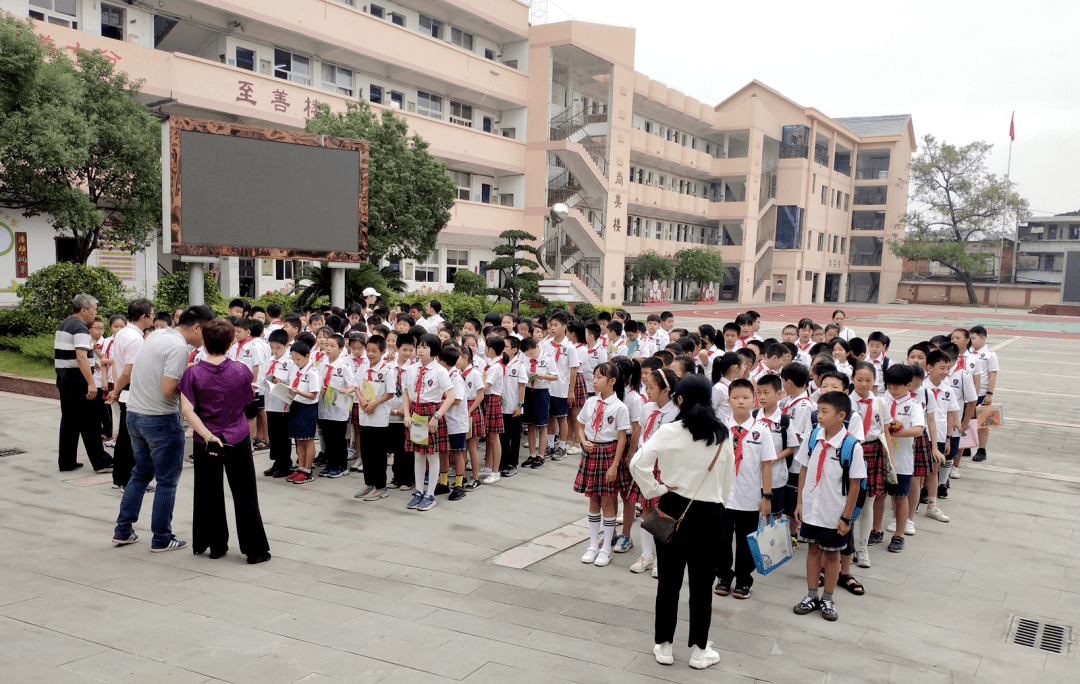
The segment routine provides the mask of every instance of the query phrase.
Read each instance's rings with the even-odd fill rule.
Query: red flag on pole
[[[1009,129],[1010,141],[1015,141],[1014,122],[1015,115],[1014,112],[1010,120],[1010,131]]]

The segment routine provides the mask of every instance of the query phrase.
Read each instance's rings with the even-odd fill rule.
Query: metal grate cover
[[[10,448],[6,449],[0,449],[0,457],[4,457],[9,456],[23,454],[27,453],[26,451],[21,449],[15,448]]]
[[[1067,653],[1071,639],[1072,627],[1016,616],[1008,633],[1008,643],[1019,645],[1057,654]]]

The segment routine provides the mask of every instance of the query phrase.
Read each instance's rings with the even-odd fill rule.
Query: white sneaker
[[[958,468],[954,467],[950,471],[950,476],[949,474],[950,479],[960,479],[960,472]]]
[[[695,646],[692,651],[689,664],[692,668],[699,669],[705,669],[719,662],[720,658],[719,654],[711,647],[712,642],[710,640],[703,650]]]
[[[616,525],[622,525],[623,521],[623,514],[618,514],[616,520]]]
[[[594,548],[590,547],[581,558],[582,563],[590,564],[594,562],[597,558],[599,554],[599,549]]]
[[[905,521],[904,534],[908,536],[913,536],[917,533],[914,525],[913,520],[909,519]]]
[[[499,473],[491,472],[486,475],[481,481],[483,485],[491,485],[496,484],[500,481],[501,477]]]
[[[856,552],[856,563],[858,567],[865,568],[871,568],[871,563],[869,559],[868,550],[861,549]]]
[[[654,563],[652,570],[652,578],[654,579],[658,579],[658,565]]]
[[[640,555],[636,562],[630,566],[630,571],[634,573],[642,573],[655,566],[655,557],[646,555]]]
[[[938,521],[946,523],[950,521],[950,518],[945,514],[939,508],[935,507],[933,508],[928,508],[925,513],[926,517],[928,517]]]
[[[566,448],[566,455],[581,455],[582,451],[581,446],[574,444]]]
[[[658,663],[664,665],[671,665],[674,661],[672,653],[672,645],[669,641],[664,643],[654,645],[654,655]]]
[[[887,532],[894,533],[896,530],[896,523],[895,519],[889,523],[886,528]]]
[[[593,564],[599,567],[603,567],[609,564],[611,560],[612,554],[606,551],[600,551]]]

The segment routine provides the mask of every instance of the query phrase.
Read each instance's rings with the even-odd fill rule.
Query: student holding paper
[[[357,381],[354,370],[356,366],[351,359],[342,353],[345,343],[344,338],[337,333],[327,338],[324,348],[326,354],[321,367],[317,369],[322,388],[318,409],[319,422],[325,441],[327,465],[320,473],[320,477],[338,478],[348,474],[346,436],[352,408],[352,394],[356,389]]]
[[[426,511],[435,506],[434,490],[438,480],[440,451],[449,451],[448,433],[444,418],[455,400],[453,387],[448,370],[438,363],[437,356],[441,348],[441,342],[436,335],[426,334],[419,339],[416,349],[419,362],[410,366],[405,374],[402,412],[406,439],[410,442],[415,455],[414,466],[417,489],[407,508]],[[426,489],[424,483],[425,464],[428,478]]]

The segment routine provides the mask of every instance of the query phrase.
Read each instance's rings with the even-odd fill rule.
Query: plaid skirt
[[[626,495],[627,502],[640,504],[644,508],[657,508],[660,497],[650,499],[644,497],[636,481],[631,478],[631,483]],[[654,464],[653,473],[657,480],[661,482],[659,469],[657,464]]]
[[[576,382],[572,392],[568,398],[568,404],[569,408],[580,408],[584,405],[588,397],[588,392],[584,374],[579,372],[576,378]]]
[[[582,493],[589,497],[604,496],[616,496],[622,492],[628,491],[630,484],[629,471],[624,462],[620,464],[615,480],[610,483],[606,481],[606,472],[616,454],[617,441],[611,443],[595,445],[592,451],[584,450],[580,461],[579,468],[574,485],[574,492]]]
[[[482,402],[481,406],[470,414],[470,428],[468,433],[470,437],[479,437],[486,434],[485,410]]]
[[[480,410],[484,412],[483,420],[486,433],[503,433],[504,427],[500,396],[492,394],[486,396]]]
[[[867,497],[874,497],[884,495],[886,486],[884,477],[885,469],[884,460],[887,456],[880,442],[876,439],[871,439],[863,443],[863,454],[865,462],[867,475]]]
[[[932,452],[928,437],[925,432],[913,440],[914,460],[914,466],[913,477],[926,477],[932,474],[933,470],[933,459]]]
[[[409,437],[411,431],[406,427],[404,438],[406,451],[411,451],[417,454],[436,454],[450,451],[449,437],[445,417],[436,422],[436,429],[433,435],[429,430],[428,444],[424,445],[412,442]],[[418,415],[431,418],[437,411],[440,405],[431,401],[430,403],[416,403],[411,406],[412,412]]]

